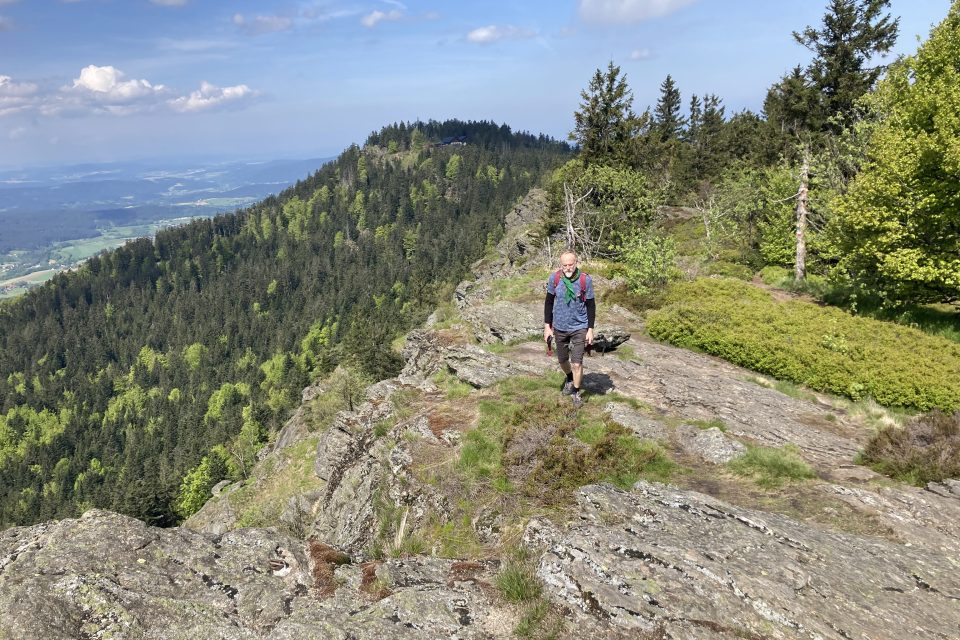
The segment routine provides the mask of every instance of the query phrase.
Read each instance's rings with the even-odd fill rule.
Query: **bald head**
[[[571,250],[565,250],[560,256],[560,269],[569,279],[576,270],[578,259],[577,253]]]

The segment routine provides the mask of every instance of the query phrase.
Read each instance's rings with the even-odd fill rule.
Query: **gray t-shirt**
[[[555,272],[550,274],[547,284],[547,293],[555,295],[553,307],[553,328],[560,331],[569,332],[588,328],[588,314],[585,302],[581,301],[580,290],[580,278],[578,273],[572,281],[574,296],[568,303],[566,299],[566,287],[561,280],[555,288],[554,284]],[[594,294],[591,276],[585,275],[585,299],[594,299]]]

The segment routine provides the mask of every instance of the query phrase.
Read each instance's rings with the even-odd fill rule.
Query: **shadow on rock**
[[[582,388],[594,394],[605,394],[614,389],[614,383],[610,376],[604,373],[585,373],[581,385]]]

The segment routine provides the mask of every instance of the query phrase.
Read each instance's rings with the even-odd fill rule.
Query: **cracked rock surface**
[[[579,490],[579,519],[559,529],[545,520],[532,521],[524,537],[528,544],[543,551],[538,570],[552,598],[589,623],[602,620],[614,630],[656,633],[665,638],[943,638],[960,638],[960,583],[956,557],[881,540],[826,531],[778,515],[741,509],[702,494],[641,482],[630,493],[599,484]]]

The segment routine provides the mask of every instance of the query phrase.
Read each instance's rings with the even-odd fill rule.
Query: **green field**
[[[61,270],[58,269],[46,269],[0,282],[0,299],[8,298],[12,298],[22,294],[30,287],[41,284],[49,280]]]
[[[193,219],[207,216],[187,216],[178,218],[159,221],[154,223],[107,227],[100,230],[100,236],[63,242],[35,251],[16,250],[0,257],[0,262],[15,265],[4,274],[0,274],[0,299],[15,297],[22,294],[30,287],[38,285],[50,279],[58,272],[76,266],[83,261],[103,251],[118,247],[130,240],[141,237],[151,237],[160,229],[187,223]]]

